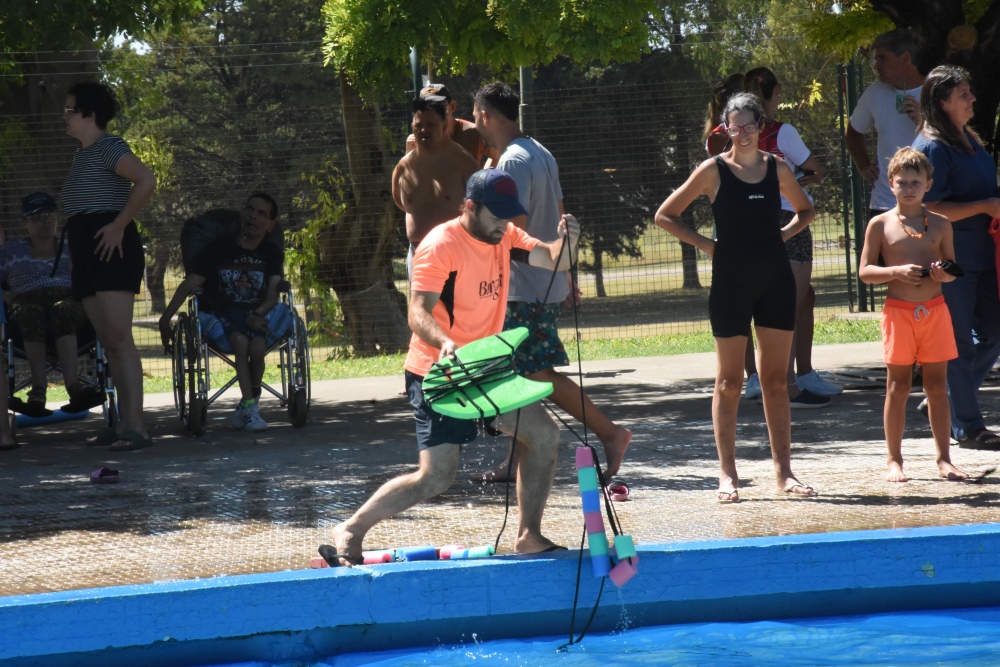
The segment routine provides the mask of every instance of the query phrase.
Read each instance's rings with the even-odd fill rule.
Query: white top
[[[850,118],[851,128],[864,135],[874,126],[877,137],[877,149],[879,173],[874,186],[869,207],[878,210],[890,210],[896,205],[896,201],[888,185],[887,175],[889,162],[899,148],[911,145],[916,137],[916,126],[907,114],[896,111],[896,99],[898,91],[891,85],[876,81],[867,88],[859,99],[856,107]],[[905,94],[914,96],[919,102],[921,87],[905,90]]]
[[[777,132],[776,143],[781,155],[789,164],[790,168],[794,171],[802,166],[810,157],[811,153],[798,132],[793,126],[787,123],[783,123]],[[794,208],[785,197],[781,195],[781,208],[787,211],[796,212]],[[814,199],[806,192],[807,197],[812,204]]]

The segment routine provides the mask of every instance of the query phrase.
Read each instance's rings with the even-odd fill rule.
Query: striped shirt
[[[108,135],[90,147],[77,149],[71,166],[61,191],[61,201],[63,212],[66,216],[103,211],[119,211],[123,209],[132,189],[131,181],[116,174],[115,170],[121,158],[132,152],[127,143],[118,136]]]

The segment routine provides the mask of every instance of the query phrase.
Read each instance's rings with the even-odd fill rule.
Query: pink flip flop
[[[629,497],[629,489],[625,484],[619,483],[613,483],[607,486],[607,491],[608,496],[612,501],[621,502],[628,501]]]
[[[91,483],[102,484],[119,483],[119,471],[105,466],[92,472],[90,477]]]

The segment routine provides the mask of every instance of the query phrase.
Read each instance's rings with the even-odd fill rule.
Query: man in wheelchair
[[[173,347],[171,320],[189,294],[199,287],[203,289],[199,302],[199,321],[201,330],[211,346],[224,353],[232,353],[241,399],[232,418],[232,428],[258,432],[268,428],[258,409],[266,353],[269,347],[284,337],[292,324],[288,307],[279,302],[279,288],[283,275],[283,250],[265,239],[275,226],[278,208],[273,198],[261,192],[250,196],[240,214],[240,225],[236,237],[208,247],[194,259],[188,272],[159,320],[161,338],[168,352]]]

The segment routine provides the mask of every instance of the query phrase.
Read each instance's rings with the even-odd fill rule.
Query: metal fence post
[[[525,67],[520,67],[520,96],[519,121],[521,131],[525,134],[532,136],[535,134],[536,127],[535,122],[535,113],[533,103],[533,74],[532,67],[529,66]]]
[[[855,303],[855,292],[851,256],[852,227],[851,222],[851,202],[849,192],[851,167],[851,161],[847,153],[845,138],[846,128],[849,121],[849,115],[845,106],[845,101],[847,86],[847,68],[842,62],[838,67],[838,104],[840,124],[840,154],[842,211],[844,236],[845,270],[849,309],[853,311]]]
[[[850,160],[851,186],[851,192],[853,212],[855,252],[855,266],[860,265],[860,258],[863,247],[866,211],[864,207],[864,182],[853,160]],[[847,119],[856,106],[861,85],[859,67],[855,59],[847,64]],[[871,308],[874,309],[873,296],[869,287],[860,280],[856,273],[852,277],[857,281],[858,305],[860,312],[867,312],[869,308],[869,299],[872,299]]]

